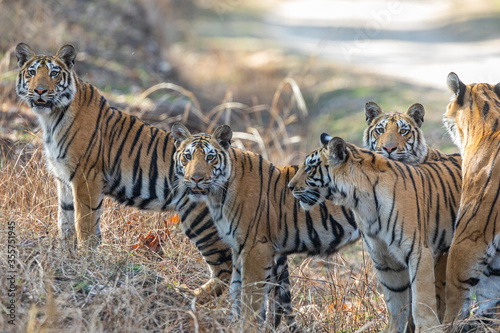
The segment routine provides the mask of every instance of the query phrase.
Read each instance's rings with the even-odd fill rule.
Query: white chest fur
[[[38,116],[43,129],[44,153],[50,169],[57,178],[66,183],[69,183],[71,175],[70,173],[71,165],[66,145],[62,144],[60,141],[61,133],[64,133],[67,129],[67,125],[71,122],[66,115],[61,120],[52,115],[48,116]]]

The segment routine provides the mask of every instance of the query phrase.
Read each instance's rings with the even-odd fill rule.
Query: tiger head
[[[175,140],[176,151],[174,155],[175,172],[178,179],[178,186],[181,191],[187,191],[189,197],[192,201],[199,202],[207,199],[208,194],[223,193],[231,172],[231,168],[228,151],[232,136],[232,131],[230,127],[226,125],[219,126],[211,136],[203,133],[194,135],[191,135],[187,128],[181,123],[174,123],[172,127],[172,133]]]
[[[496,132],[499,130],[497,118],[498,116],[498,111],[494,112],[489,110],[500,109],[500,83],[493,85],[485,83],[473,84],[464,84],[454,72],[450,72],[447,78],[447,84],[449,88],[454,94],[443,117],[443,122],[449,133],[453,141],[463,154],[465,148],[464,146],[466,132],[475,132],[470,129],[477,126],[482,128],[483,135],[487,132]],[[481,124],[474,125],[479,120]]]
[[[372,102],[368,102],[365,106],[365,113],[368,126],[364,132],[363,139],[363,146],[388,158],[416,165],[422,163],[427,156],[428,148],[420,127],[424,121],[425,109],[421,104],[417,103],[411,105],[405,113],[398,112],[384,113],[376,103]]]
[[[18,64],[21,69],[17,77],[16,84],[16,91],[21,100],[27,103],[35,113],[40,115],[49,114],[54,108],[65,108],[70,104],[74,97],[76,90],[74,79],[71,74],[72,69],[76,55],[74,47],[70,45],[65,45],[60,48],[55,56],[42,54],[38,55],[25,43],[19,43],[16,48],[15,52],[18,60]]]
[[[289,184],[294,196],[300,201],[301,205],[304,209],[309,210],[315,205],[323,203],[325,200],[329,200],[338,205],[351,206],[353,202],[357,204],[363,201],[356,189],[367,186],[366,176],[374,165],[367,165],[373,163],[381,163],[374,158],[376,154],[368,150],[358,148],[352,145],[347,143],[342,139],[338,137],[333,138],[324,132],[320,138],[323,147],[319,148],[308,155]]]
[[[314,206],[322,203],[326,200],[330,199],[331,193],[329,186],[328,159],[327,155],[328,147],[327,148],[328,143],[331,138],[328,134],[324,133],[320,135],[320,142],[323,146],[315,150],[308,155],[306,157],[304,161],[299,167],[296,173],[288,185],[295,198],[299,200],[301,206],[306,210],[310,210]]]

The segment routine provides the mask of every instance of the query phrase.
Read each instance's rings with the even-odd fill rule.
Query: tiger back
[[[288,189],[287,184],[297,170],[295,166],[277,167],[265,159],[260,155],[230,147],[232,132],[228,125],[217,128],[212,135],[204,134],[193,135],[179,122],[171,127],[178,146],[175,156],[175,170],[178,175],[180,189],[188,191],[190,199],[194,201],[205,201],[219,233],[232,248],[234,261],[240,263],[233,275],[230,290],[241,289],[241,302],[249,306],[242,306],[242,316],[247,329],[258,321],[257,315],[262,304],[262,295],[268,287],[272,258],[277,254],[304,253],[312,255],[326,255],[334,253],[344,246],[350,244],[359,238],[359,231],[349,210],[329,203],[321,205],[310,211],[303,210]],[[239,273],[241,278],[237,279]]]
[[[493,273],[488,269],[493,261],[498,259],[500,240],[500,206],[498,202],[500,190],[500,131],[500,84],[492,85],[485,83],[465,85],[455,73],[449,73],[447,80],[448,86],[454,94],[443,117],[443,122],[454,142],[460,150],[463,158],[462,165],[463,184],[456,230],[448,258],[446,287],[447,305],[444,322],[452,323],[457,317],[462,318],[468,315],[471,302],[471,289],[480,282],[481,272]]]
[[[73,70],[77,51],[70,45],[65,45],[54,55],[36,54],[27,44],[21,43],[15,48],[20,70],[16,83],[16,91],[21,101],[25,102],[37,116],[42,128],[44,153],[50,170],[56,179],[58,190],[58,225],[59,235],[68,246],[75,246],[77,241],[84,246],[94,247],[100,242],[100,230],[99,221],[102,209],[102,196],[107,195],[126,205],[149,210],[178,210],[182,221],[182,227],[189,238],[194,242],[209,265],[212,278],[194,293],[203,301],[210,295],[220,294],[232,271],[231,251],[220,239],[205,205],[192,203],[172,186],[175,177],[172,160],[175,149],[174,142],[171,134],[147,124],[136,118],[110,106],[97,88],[81,80]]]
[[[387,159],[379,154],[345,143],[341,138],[332,138],[323,133],[321,140],[324,145],[307,156],[289,185],[294,195],[306,208],[330,200],[337,204],[350,208],[354,213],[368,251],[373,262],[383,288],[389,315],[388,332],[404,332],[406,319],[410,313],[407,304],[412,303],[411,310],[417,331],[424,329],[430,329],[440,324],[435,311],[437,307],[434,284],[434,259],[446,251],[451,243],[454,220],[459,199],[452,194],[460,188],[460,178],[456,176],[460,169],[460,164],[452,156],[442,161],[432,161],[414,166]]]

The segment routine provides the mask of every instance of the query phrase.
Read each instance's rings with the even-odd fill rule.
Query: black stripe
[[[94,92],[94,88],[91,84],[87,85],[90,87],[90,96],[87,103],[87,106],[88,108],[93,99]]]
[[[73,203],[67,203],[61,202],[60,205],[61,209],[65,211],[74,211],[74,207]]]
[[[400,287],[395,287],[389,286],[382,281],[379,282],[387,289],[393,292],[403,292],[407,290],[411,286],[409,282],[408,284]]]
[[[150,161],[150,166],[149,173],[150,177],[149,182],[149,198],[151,199],[155,199],[157,198],[156,189],[157,182],[159,174],[158,170],[157,159],[157,151],[158,141],[157,141],[153,150]]]
[[[137,131],[131,146],[130,151],[128,155],[128,157],[131,157],[133,151],[138,141],[142,131],[145,125],[144,123],[142,124],[141,124]],[[142,147],[142,144],[141,145]]]
[[[489,112],[490,106],[489,108],[489,104],[488,102],[484,102],[486,103],[484,104],[482,112],[483,112],[483,118],[484,120]]]
[[[466,87],[464,83],[463,82],[459,80],[459,94],[457,97],[456,102],[461,106],[465,105],[464,104],[464,99]]]

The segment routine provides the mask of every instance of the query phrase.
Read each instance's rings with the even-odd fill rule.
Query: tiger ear
[[[456,73],[452,72],[450,72],[447,77],[447,84],[449,88],[454,94],[458,96],[460,92],[460,86],[463,85],[463,84]]]
[[[383,113],[381,109],[376,103],[372,102],[367,102],[364,109],[365,111],[366,121],[369,126],[373,120]]]
[[[406,112],[407,115],[413,119],[416,124],[419,128],[421,127],[424,121],[425,109],[423,105],[419,103],[414,103],[416,104],[411,105]]]
[[[35,56],[35,52],[30,48],[30,46],[24,43],[20,43],[16,46],[15,53],[18,60],[18,65],[21,69],[22,68],[26,62]]]
[[[327,146],[329,142],[332,138],[329,134],[325,133],[322,133],[320,136],[320,145],[323,145],[325,147]]]
[[[189,137],[191,136],[191,134],[187,128],[181,123],[177,122],[172,125],[171,131],[175,141],[174,144],[177,149],[181,143]]]
[[[334,137],[329,141],[328,146],[328,151],[329,161],[334,164],[339,164],[347,160],[348,155],[346,142],[341,138],[337,137]]]
[[[231,139],[233,134],[231,128],[227,125],[222,125],[218,127],[217,127],[214,132],[212,136],[212,138],[216,140],[224,149],[228,149],[231,143]]]
[[[451,71],[448,75],[447,80],[447,84],[450,90],[455,94],[456,98],[456,102],[461,106],[463,106],[464,100],[464,96],[466,88],[466,85],[459,79],[458,75]]]
[[[76,52],[75,48],[71,45],[68,44],[63,46],[57,51],[56,56],[57,57],[65,63],[68,69],[72,68],[74,64],[76,56]]]

